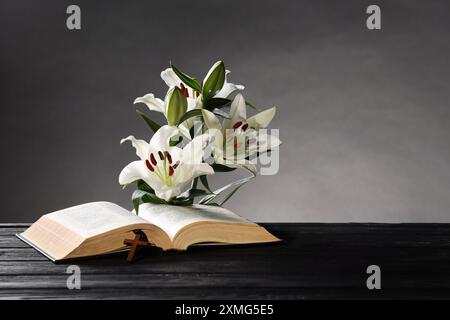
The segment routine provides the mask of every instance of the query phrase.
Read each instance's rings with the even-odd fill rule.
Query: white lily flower
[[[155,94],[150,93],[140,97],[139,97],[134,100],[134,104],[141,103],[142,103],[146,104],[150,111],[155,111],[163,113],[166,117],[166,111],[163,99],[157,98],[153,95]],[[195,99],[187,97],[187,111],[189,111],[198,108],[198,105],[200,101],[201,103],[201,99]],[[186,97],[186,93],[187,88],[180,88],[181,90],[185,95]]]
[[[187,102],[187,111],[203,108],[202,95],[190,87],[179,78],[175,73],[172,68],[167,68],[161,72],[161,77],[169,88],[178,87],[182,91],[186,98]],[[134,100],[134,104],[141,103],[146,104],[150,111],[154,111],[163,113],[167,119],[167,112],[165,104],[163,100],[155,97],[151,92],[141,97],[139,97]],[[226,69],[225,76],[225,80],[222,89],[214,95],[214,98],[227,98],[234,92],[238,90],[244,90],[244,86],[227,82],[227,75],[231,72]],[[184,136],[190,138],[189,130],[193,125],[195,123],[196,117],[184,121],[185,122],[179,126],[179,128]],[[207,75],[208,76],[220,61],[218,61],[212,66]]]
[[[155,111],[163,113],[167,120],[168,118],[166,103],[162,99],[156,98],[152,92],[141,97],[139,97],[134,100],[134,104],[141,103],[146,104],[150,111]],[[184,122],[178,126],[181,135],[182,135],[190,140],[191,138],[189,130],[194,123],[193,119],[189,119]],[[200,107],[201,102],[201,98],[197,99],[194,99],[187,97],[187,108],[186,112]],[[186,89],[184,86],[181,90],[186,97]],[[169,90],[175,87],[176,86],[172,86]]]
[[[233,93],[236,91],[241,91],[245,89],[245,86],[241,85],[238,85],[228,82],[228,74],[232,72],[228,70],[226,70],[225,75],[225,81],[221,90],[214,95],[214,98],[227,98]]]
[[[175,73],[171,68],[167,68],[161,72],[161,77],[168,87],[172,87],[174,86],[179,87],[186,97],[188,104],[188,111],[195,109],[201,109],[202,107],[201,97],[200,94],[183,82]]]
[[[276,107],[265,110],[247,119],[246,108],[246,104],[242,95],[238,93],[231,104],[230,115],[230,119],[225,119],[222,125],[214,113],[207,110],[202,110],[204,121],[208,129],[209,136],[213,139],[212,148],[213,155],[216,163],[231,167],[245,167],[255,173],[257,168],[247,160],[258,153],[260,154],[265,152],[280,145],[281,141],[275,136],[265,133],[261,133],[257,130],[266,128],[273,118],[276,112]]]
[[[169,87],[174,86],[179,86],[182,91],[185,90],[185,95],[188,100],[188,110],[189,108],[189,103],[190,99],[194,110],[196,108],[201,109],[201,96],[181,80],[170,67],[165,70],[161,72],[161,77]],[[238,85],[228,82],[227,77],[230,72],[229,70],[226,70],[225,75],[225,81],[221,90],[220,90],[212,97],[217,98],[227,98],[233,93],[238,90],[243,90],[246,88],[242,85]],[[211,67],[207,74],[205,80],[208,76],[220,61],[218,61]]]
[[[161,72],[161,77],[165,82],[169,88],[178,87],[182,91],[186,98],[187,102],[187,111],[190,111],[194,109],[201,109],[202,105],[201,96],[183,82],[174,72],[171,68],[169,68]],[[163,113],[167,117],[167,111],[163,100],[155,97],[153,93],[150,93],[135,99],[134,104],[141,103],[146,104],[150,111],[155,111]],[[191,126],[187,126],[188,128]]]
[[[202,175],[209,175],[214,174],[213,168],[208,164],[203,162],[203,153],[208,137],[204,135],[197,136],[182,149],[178,147],[171,147],[169,143],[170,139],[179,133],[175,127],[166,125],[160,128],[153,136],[149,143],[143,140],[135,139],[133,135],[121,140],[121,144],[126,141],[131,141],[132,145],[136,148],[136,153],[140,160],[134,161],[127,165],[121,172],[119,176],[119,184],[125,185],[140,179],[144,180],[148,185],[152,187],[158,197],[167,201],[179,195],[186,190],[193,179]]]
[[[136,98],[133,104],[142,103],[146,104],[150,111],[155,111],[163,113],[167,120],[168,118],[168,112],[167,103],[161,99],[157,98],[151,93],[144,96]],[[190,140],[191,138],[189,131],[190,126],[186,123],[181,123],[178,127],[172,126],[178,129],[178,134]],[[170,87],[169,92],[174,88],[175,87]],[[166,95],[166,101],[170,98]],[[188,107],[187,111],[189,111],[189,100],[188,103]]]

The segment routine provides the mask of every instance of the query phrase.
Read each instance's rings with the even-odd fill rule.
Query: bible
[[[140,205],[139,216],[111,202],[93,202],[64,209],[44,215],[22,233],[17,235],[21,239],[55,262],[68,259],[87,257],[112,253],[125,250],[127,246],[123,243],[125,239],[133,238],[135,230],[139,230],[143,232],[151,244],[164,250],[185,250],[190,246],[196,244],[245,244],[281,241],[262,227],[222,207],[195,204],[188,207],[146,203]]]

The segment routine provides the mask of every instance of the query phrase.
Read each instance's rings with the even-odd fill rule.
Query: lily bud
[[[169,125],[176,126],[181,118],[187,111],[187,100],[183,92],[177,87],[175,86],[170,88],[165,98],[164,105],[166,113],[166,117]]]
[[[212,67],[209,71],[205,78],[203,82],[202,94],[205,99],[208,99],[214,96],[218,91],[222,89],[225,81],[225,67],[223,61],[217,61]]]

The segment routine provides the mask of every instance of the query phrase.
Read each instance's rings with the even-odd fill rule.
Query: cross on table
[[[133,240],[129,239],[124,239],[124,244],[131,246],[127,259],[128,262],[132,262],[135,258],[136,253],[138,248],[138,246],[145,246],[149,245],[149,243],[146,238],[145,234],[141,231],[134,231],[135,235],[135,237]]]

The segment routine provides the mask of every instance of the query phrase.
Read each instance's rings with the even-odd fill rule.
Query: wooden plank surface
[[[150,249],[143,258],[132,264],[126,262],[126,253],[59,264],[54,264],[13,236],[26,228],[22,225],[0,225],[0,299],[33,299],[37,298],[60,299],[84,299],[91,298],[110,299],[126,297],[132,299],[207,299],[344,299],[348,298],[393,299],[450,298],[450,224],[264,224],[263,225],[284,241],[278,244],[247,246],[192,247],[185,253],[161,253]],[[366,267],[373,264],[379,265],[382,273],[382,290],[368,290],[366,286]],[[67,278],[66,269],[71,264],[77,264],[81,270],[81,290],[68,290],[66,284]]]

